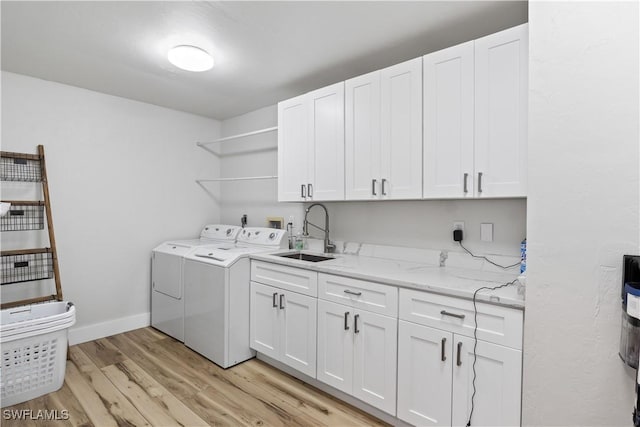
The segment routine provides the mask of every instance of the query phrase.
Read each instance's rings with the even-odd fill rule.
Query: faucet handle
[[[336,245],[330,242],[328,242],[325,249],[327,253],[334,253],[336,248]]]

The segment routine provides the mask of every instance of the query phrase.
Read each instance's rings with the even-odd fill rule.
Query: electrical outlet
[[[460,230],[464,231],[465,227],[465,225],[464,221],[454,221],[453,224],[453,230]]]
[[[493,242],[493,223],[481,223],[480,231],[481,241],[488,242]]]

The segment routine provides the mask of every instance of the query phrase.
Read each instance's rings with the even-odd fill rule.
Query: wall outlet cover
[[[493,242],[493,223],[481,223],[480,228],[480,235],[481,241],[486,242]]]
[[[464,221],[454,221],[453,224],[453,230],[460,230],[464,231],[465,227],[465,225]]]

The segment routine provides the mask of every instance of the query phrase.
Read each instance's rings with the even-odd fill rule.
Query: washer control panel
[[[275,248],[280,248],[286,241],[285,237],[286,233],[284,230],[262,227],[246,227],[240,231],[237,237],[237,242],[255,245],[266,246],[271,246]]]
[[[201,233],[201,237],[211,239],[222,240],[235,241],[242,227],[232,225],[216,224],[209,224],[204,227]]]

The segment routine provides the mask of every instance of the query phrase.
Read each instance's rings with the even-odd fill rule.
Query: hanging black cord
[[[520,261],[514,264],[506,266],[503,266],[496,263],[484,256],[479,256],[474,254],[470,251],[463,245],[461,241],[459,243],[462,248],[469,254],[473,257],[476,258],[483,259],[489,263],[500,268],[505,269],[511,268],[520,265],[521,263]]]
[[[473,391],[471,399],[471,408],[468,420],[466,426],[469,427],[471,426],[471,420],[473,415],[474,409],[474,400],[476,393],[476,384],[475,386],[476,379],[477,343],[478,345],[477,332],[478,327],[477,318],[477,314],[476,298],[479,291],[485,290],[489,290],[491,291],[499,289],[515,284],[519,279],[514,279],[513,281],[500,285],[493,287],[481,287],[475,290],[473,296],[474,318],[474,336],[473,359],[472,369],[473,371],[473,376],[472,383]]]

